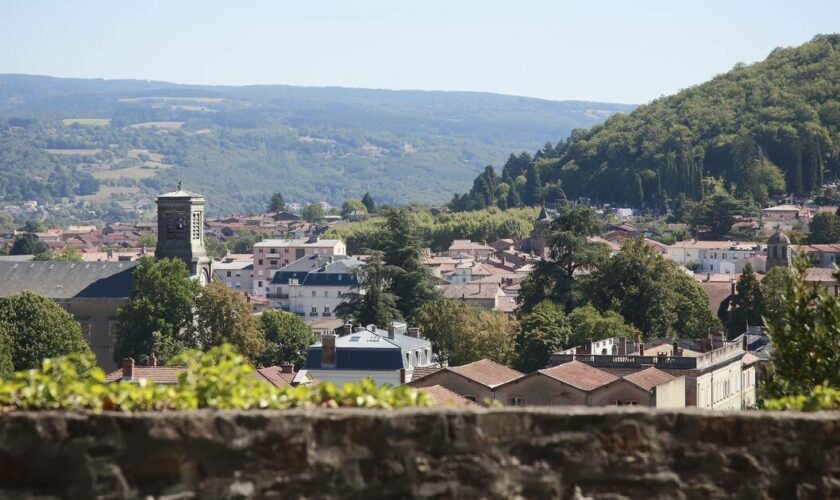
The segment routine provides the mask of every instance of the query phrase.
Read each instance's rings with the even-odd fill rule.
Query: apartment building
[[[274,272],[305,256],[317,254],[332,255],[346,255],[346,245],[342,240],[322,239],[317,235],[313,235],[307,238],[277,239],[264,240],[254,245],[253,252],[253,294],[261,296],[265,296],[268,292],[268,286],[273,276]]]

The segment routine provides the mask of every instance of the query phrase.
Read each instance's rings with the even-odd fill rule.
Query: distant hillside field
[[[289,202],[326,201],[335,205],[370,191],[378,201],[394,203],[443,203],[470,186],[471,180],[487,164],[502,162],[512,150],[534,150],[550,139],[567,136],[573,129],[595,125],[614,113],[633,110],[631,105],[567,101],[561,102],[483,93],[404,91],[278,86],[197,86],[133,80],[66,79],[23,75],[0,75],[0,205],[31,199],[47,202],[63,198],[102,201],[102,188],[111,187],[122,207],[149,207],[151,194],[172,187],[180,178],[189,189],[207,194],[212,214],[262,210],[272,191],[281,190]]]

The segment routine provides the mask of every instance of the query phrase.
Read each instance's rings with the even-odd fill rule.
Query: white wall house
[[[757,272],[763,272],[763,261],[756,258],[762,256],[763,250],[761,243],[749,242],[711,241],[693,241],[689,240],[675,243],[668,246],[666,257],[680,265],[687,267],[697,266],[694,272],[716,274],[740,274],[743,270],[744,266],[749,262]]]
[[[296,314],[310,321],[336,317],[335,312],[336,307],[346,300],[349,293],[362,293],[354,271],[364,264],[360,260],[341,255],[312,254],[301,258],[277,271],[268,286],[269,292],[267,296],[271,308],[282,309]]]

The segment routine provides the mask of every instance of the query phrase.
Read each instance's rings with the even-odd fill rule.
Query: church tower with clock
[[[210,281],[212,261],[207,255],[204,238],[205,197],[202,195],[183,190],[180,181],[176,191],[159,195],[157,200],[158,222],[158,235],[155,255],[155,259],[170,258],[178,258],[187,264],[190,274],[197,278],[203,286]]]

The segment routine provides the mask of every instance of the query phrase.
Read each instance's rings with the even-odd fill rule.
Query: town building
[[[349,293],[362,293],[356,272],[364,263],[359,260],[342,255],[322,254],[312,254],[301,258],[276,271],[268,287],[267,297],[271,308],[281,309],[311,320],[335,317],[335,309],[347,299]]]
[[[337,383],[358,382],[368,377],[378,384],[388,383],[398,385],[412,380],[415,369],[435,366],[430,342],[420,336],[419,328],[409,328],[400,334],[396,325],[390,325],[386,331],[370,325],[366,328],[353,329],[347,324],[342,335],[323,334],[320,340],[309,347],[305,367],[317,380]]]
[[[253,254],[254,273],[253,278],[253,294],[264,296],[268,293],[268,285],[271,281],[275,271],[305,256],[315,254],[338,255],[346,255],[346,244],[340,240],[321,239],[317,234],[313,233],[309,238],[274,239],[264,240],[254,245]]]
[[[247,255],[247,260],[237,260],[233,258],[226,258],[219,262],[213,263],[213,275],[215,279],[229,288],[243,292],[249,295],[253,294],[253,263],[251,259],[251,255]]]
[[[492,405],[496,400],[496,390],[499,386],[525,376],[520,372],[487,359],[483,359],[466,365],[445,367],[420,377],[416,377],[407,384],[413,387],[422,388],[433,386],[441,386],[464,397],[470,401],[487,406]]]
[[[147,359],[145,365],[138,365],[133,358],[124,358],[121,368],[108,373],[105,378],[106,383],[122,382],[137,383],[141,380],[152,382],[157,385],[174,385],[178,383],[180,375],[186,371],[186,367],[180,366],[159,366],[156,358],[153,353]],[[285,364],[281,366],[273,366],[257,369],[252,372],[254,378],[274,387],[295,387],[301,385],[311,385],[318,382],[305,370],[295,371],[291,364]]]
[[[447,256],[454,257],[460,254],[466,254],[471,256],[475,259],[480,260],[487,259],[495,252],[494,248],[485,244],[474,242],[470,240],[454,240],[447,250]]]
[[[810,218],[810,211],[805,208],[794,205],[781,205],[762,209],[761,226],[765,231],[773,231],[777,230],[784,231],[799,230],[807,232],[809,228]]]
[[[763,272],[764,262],[762,245],[754,242],[708,241],[687,240],[668,245],[666,257],[670,260],[682,266],[690,268],[699,273],[739,275],[748,262],[756,272]]]

